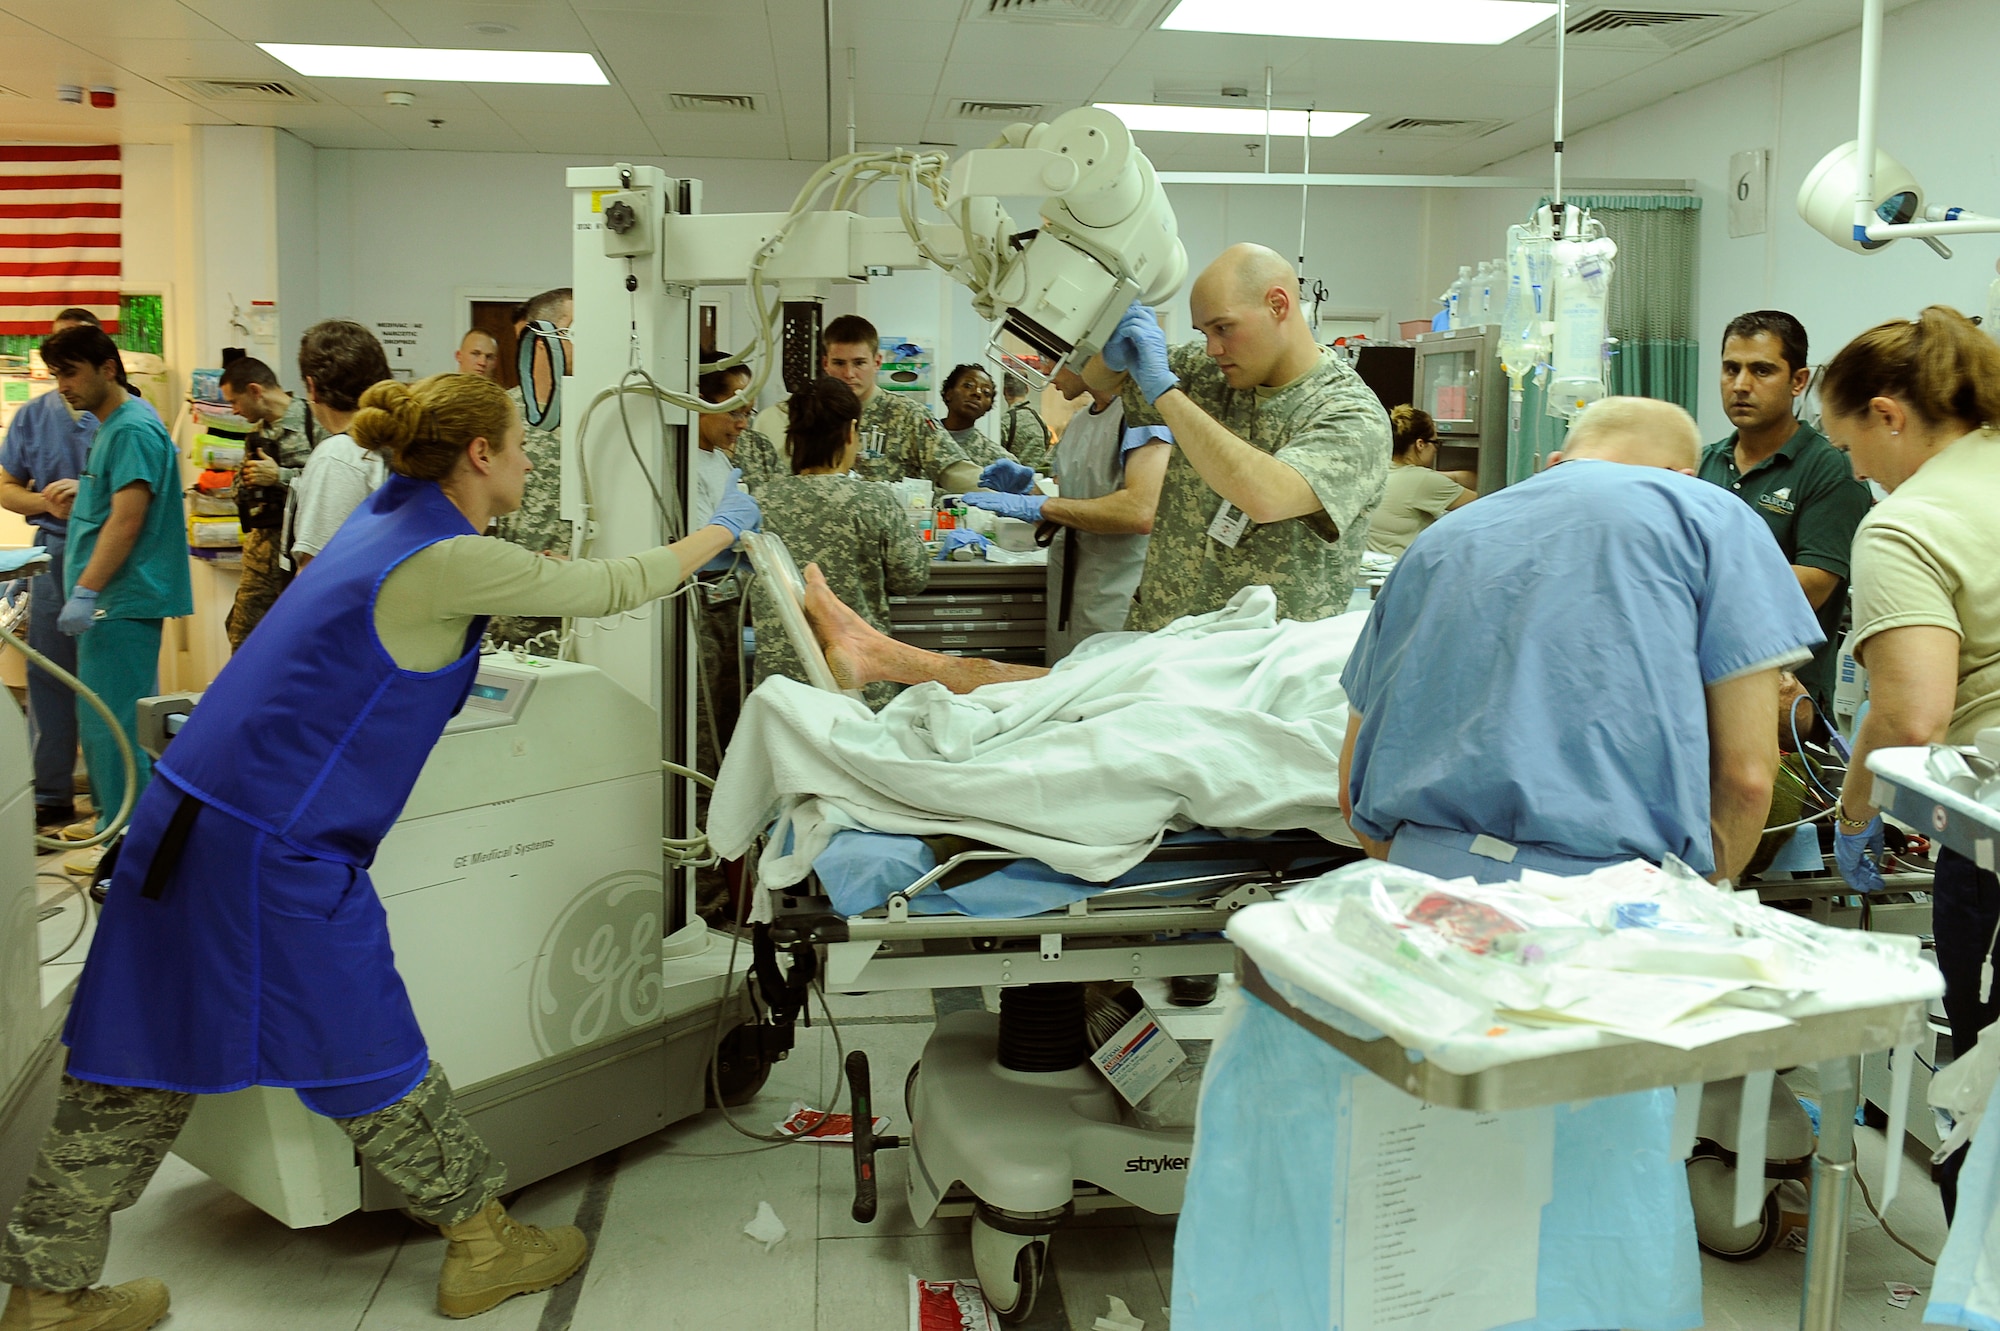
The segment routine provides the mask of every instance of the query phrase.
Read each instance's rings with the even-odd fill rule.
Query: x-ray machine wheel
[[[986,1297],[1004,1325],[1017,1325],[1030,1316],[1043,1284],[1047,1269],[1049,1234],[1014,1234],[993,1227],[977,1212],[970,1227],[976,1276]]]
[[[921,1061],[913,1063],[906,1077],[903,1097],[906,1114],[906,1120],[914,1126],[914,1093],[921,1065]]]

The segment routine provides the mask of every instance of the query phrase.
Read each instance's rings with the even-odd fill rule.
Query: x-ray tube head
[[[1170,299],[1186,280],[1187,262],[1172,209],[1149,161],[1133,142],[1129,129],[1113,114],[1093,106],[1074,110],[1047,124],[1009,129],[1008,138],[1019,146],[1067,156],[1081,167],[1074,184],[1044,201],[1040,228],[1007,264],[984,312],[1054,365],[1078,366],[1101,348],[1134,298],[1156,306]]]

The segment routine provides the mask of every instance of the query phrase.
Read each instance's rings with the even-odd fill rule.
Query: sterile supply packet
[[[830,1114],[811,1107],[800,1101],[794,1101],[790,1112],[786,1118],[774,1126],[778,1132],[790,1136],[802,1136],[814,1141],[835,1144],[851,1144],[853,1139],[853,1117],[845,1113]],[[878,1115],[873,1120],[876,1134],[887,1134],[890,1119]]]
[[[910,1279],[910,1331],[998,1331],[999,1325],[977,1280],[926,1281],[912,1275]]]

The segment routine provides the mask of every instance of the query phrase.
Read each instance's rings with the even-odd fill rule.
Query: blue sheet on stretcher
[[[1144,861],[1111,883],[1094,883],[1058,873],[1039,861],[1025,859],[973,862],[994,871],[954,888],[933,885],[909,900],[911,914],[958,914],[988,918],[1023,918],[1062,908],[1113,887],[1247,871],[1262,867],[1254,860]],[[883,906],[892,894],[936,868],[937,859],[924,840],[912,836],[842,830],[813,862],[814,872],[839,915],[853,917]],[[1164,844],[1216,843],[1230,840],[1213,831],[1199,830],[1167,834]]]

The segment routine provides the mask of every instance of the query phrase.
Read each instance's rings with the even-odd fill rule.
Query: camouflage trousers
[[[696,618],[698,662],[702,677],[697,686],[696,768],[712,778],[719,772],[724,749],[732,735],[740,709],[741,636],[738,617],[744,606],[740,595],[711,603],[705,592],[699,593]],[[697,912],[714,923],[733,918],[726,875],[721,865],[696,871]],[[696,785],[696,824],[705,829],[708,820],[709,790]]]
[[[24,1190],[0,1238],[0,1281],[39,1289],[68,1290],[93,1285],[101,1275],[109,1243],[111,1214],[135,1204],[174,1142],[194,1106],[195,1096],[181,1092],[89,1082],[63,1075],[56,1113]],[[407,1195],[411,1212],[433,1225],[451,1225],[472,1217],[505,1188],[506,1172],[457,1109],[442,1069],[434,1061],[423,1081],[405,1098],[370,1115],[334,1120],[352,1141],[359,1156]]]
[[[245,638],[268,611],[291,577],[278,563],[279,532],[273,530],[253,529],[242,533],[241,578],[234,602],[226,618],[225,629],[233,651],[240,648]]]

